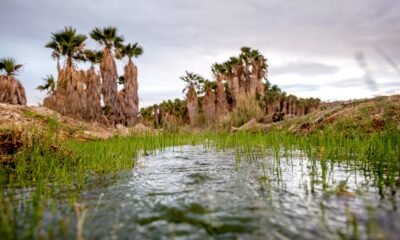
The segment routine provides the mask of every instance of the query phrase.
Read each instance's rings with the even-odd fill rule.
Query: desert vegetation
[[[24,87],[22,85],[16,77],[17,73],[21,70],[22,66],[21,64],[17,64],[13,58],[4,58],[0,60],[0,102],[5,103],[21,105],[26,105],[27,101]]]
[[[118,124],[126,126],[131,126],[138,122],[138,108],[139,102],[137,90],[138,86],[137,76],[138,72],[136,66],[131,59],[139,57],[143,53],[143,49],[136,43],[133,44],[129,43],[125,45],[123,37],[119,35],[115,27],[95,28],[90,34],[91,38],[104,48],[102,51],[92,50],[84,48],[88,37],[83,34],[78,34],[76,29],[68,27],[61,31],[52,33],[51,41],[45,46],[52,50],[52,56],[57,62],[58,75],[56,82],[53,77],[45,79],[45,84],[38,87],[41,90],[47,90],[48,95],[44,100],[43,105],[51,109],[53,109],[65,115],[79,120],[100,122],[106,125],[114,126]],[[116,66],[116,58],[120,59],[124,58],[128,58],[128,62],[125,68],[123,89],[118,92],[118,74]],[[91,62],[91,67],[87,70],[78,69],[78,63],[82,61]]]
[[[261,122],[268,123],[298,116],[302,116],[318,110],[320,104],[320,100],[315,98],[301,99],[293,95],[289,95],[283,91],[276,85],[271,85],[267,78],[268,68],[267,59],[257,50],[247,47],[242,47],[239,56],[230,57],[226,62],[213,64],[211,70],[214,80],[209,80],[198,74],[186,71],[185,75],[181,76],[180,79],[185,82],[186,86],[183,91],[186,95],[186,111],[172,112],[166,109],[164,111],[165,105],[147,107],[141,110],[143,116],[148,123],[152,115],[147,113],[151,112],[155,113],[155,109],[161,109],[161,120],[167,125],[171,125],[168,122],[172,115],[182,123],[189,123],[192,127],[213,126],[229,126],[237,127],[253,119]],[[178,106],[182,103],[178,101],[172,102],[170,100],[170,104],[177,104],[176,109],[182,109]],[[241,116],[240,120],[237,118]]]

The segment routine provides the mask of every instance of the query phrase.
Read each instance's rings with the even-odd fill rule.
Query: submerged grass
[[[311,166],[312,175],[320,174],[322,182],[325,182],[328,171],[333,171],[334,166],[345,165],[355,171],[359,171],[365,176],[370,176],[380,191],[381,196],[384,197],[385,191],[389,191],[391,195],[400,184],[400,131],[392,129],[368,135],[360,134],[356,131],[350,132],[337,132],[333,130],[326,130],[306,136],[301,136],[283,132],[255,133],[240,132],[233,134],[217,134],[210,136],[218,149],[235,148],[237,159],[241,160],[241,156],[248,160],[253,161],[257,159],[264,160],[267,155],[271,156],[275,161],[269,164],[277,167],[275,172],[278,179],[280,175],[279,165],[283,159],[290,160],[295,155],[306,157],[312,163]],[[263,161],[261,167],[266,167]]]

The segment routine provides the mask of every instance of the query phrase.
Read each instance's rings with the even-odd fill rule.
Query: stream
[[[265,175],[260,160],[252,161],[241,160],[237,169],[234,150],[222,151],[201,146],[183,146],[165,149],[149,156],[140,157],[136,166],[132,171],[121,173],[116,177],[92,183],[81,195],[80,203],[85,205],[88,210],[84,223],[83,236],[87,239],[295,239],[336,239],[345,238],[374,239],[378,238],[396,239],[400,229],[400,216],[397,206],[400,201],[398,196],[382,199],[370,179],[345,166],[335,166],[326,176],[326,184],[330,186],[341,186],[346,189],[339,194],[335,187],[323,189],[322,180],[314,172],[320,172],[320,168],[311,166],[311,162],[299,156],[277,162],[270,157],[265,157]],[[73,229],[76,224],[74,212],[70,212],[70,225]],[[55,221],[54,216],[47,219],[47,225]],[[46,225],[46,220],[43,225],[43,231]]]

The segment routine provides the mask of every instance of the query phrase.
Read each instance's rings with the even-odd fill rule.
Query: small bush
[[[253,119],[259,120],[260,119],[264,116],[264,114],[258,103],[255,99],[245,98],[238,98],[236,107],[228,114],[221,119],[219,123],[221,127],[226,128],[234,127],[238,127],[244,124]]]

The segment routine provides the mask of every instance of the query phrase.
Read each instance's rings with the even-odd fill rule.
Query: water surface
[[[238,166],[235,152],[230,150],[222,151],[201,146],[185,146],[170,148],[152,155],[140,157],[137,165],[132,171],[122,173],[118,176],[95,181],[83,192],[79,201],[88,207],[87,216],[84,223],[84,237],[88,239],[295,239],[337,239],[341,237],[350,238],[395,238],[400,231],[400,215],[396,206],[400,201],[397,195],[382,200],[372,180],[348,166],[334,166],[327,172],[325,179],[321,178],[321,166],[295,154],[291,159],[282,158],[278,161],[269,156],[250,161],[242,159]],[[74,212],[70,212],[70,223],[73,229],[76,224]],[[49,218],[48,223],[54,222],[54,218]],[[264,163],[265,174],[262,169]]]

